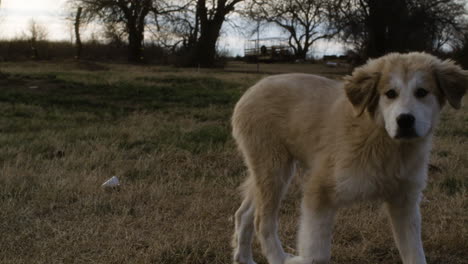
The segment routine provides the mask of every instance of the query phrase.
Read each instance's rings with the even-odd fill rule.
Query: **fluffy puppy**
[[[392,224],[394,238],[404,264],[426,264],[421,238],[421,218],[419,208],[421,193],[425,186],[432,137],[441,109],[447,102],[454,108],[459,109],[468,85],[468,72],[448,60],[444,61],[425,53],[400,54],[394,53],[370,61],[356,70],[342,82],[307,74],[288,74],[269,77],[262,80],[249,89],[236,104],[232,119],[233,135],[248,167],[249,176],[242,186],[244,200],[235,215],[234,263],[253,264],[251,244],[255,230],[264,254],[270,264],[295,264],[329,263],[333,222],[336,211],[341,207],[363,200],[379,200],[384,203]],[[279,205],[293,175],[295,164],[300,164],[306,171],[303,184],[303,197],[298,242],[298,256],[290,256],[285,253],[277,234]]]

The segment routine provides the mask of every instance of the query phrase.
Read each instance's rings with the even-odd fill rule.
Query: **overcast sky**
[[[20,35],[25,31],[30,20],[33,19],[40,24],[47,27],[49,40],[71,40],[72,29],[70,24],[65,21],[65,4],[66,0],[2,0],[0,12],[0,38],[12,38]],[[241,34],[230,29],[225,29],[222,37],[219,42],[220,49],[228,50],[233,55],[243,55],[244,42],[244,38]],[[322,43],[314,47],[318,55],[340,53],[342,48],[332,43]],[[262,33],[261,37],[282,36],[280,32],[265,29]]]
[[[47,27],[49,34],[49,39],[56,40],[69,40],[70,38],[69,27],[64,19],[64,6],[65,0],[2,0],[0,12],[0,38],[10,38],[21,35],[21,33],[25,31],[29,21],[33,19],[39,23],[44,25]]]

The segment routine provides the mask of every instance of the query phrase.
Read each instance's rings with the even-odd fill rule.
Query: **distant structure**
[[[295,57],[290,46],[288,44],[288,40],[280,38],[265,38],[261,39],[253,39],[247,41],[244,47],[245,60],[249,63],[265,62],[269,63],[278,62],[284,62],[293,61]]]

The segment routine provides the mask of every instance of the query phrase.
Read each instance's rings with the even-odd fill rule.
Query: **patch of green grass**
[[[124,172],[123,176],[127,181],[134,182],[144,180],[150,178],[153,174],[154,172],[150,170],[141,168],[131,168]]]
[[[193,153],[200,153],[212,148],[221,147],[226,143],[230,136],[230,130],[224,126],[218,125],[207,125],[186,133],[183,135],[182,140],[177,145],[182,148],[190,151]]]
[[[193,113],[192,115],[196,120],[200,122],[211,121],[223,121],[230,120],[232,113],[232,111],[233,107],[222,107],[215,106],[217,107],[213,107],[203,108],[190,111]]]
[[[225,127],[217,125],[209,125],[200,128],[196,130],[190,132],[186,134],[186,138],[192,142],[196,142],[200,144],[221,144],[225,143],[228,139],[230,135],[229,130]]]
[[[232,105],[240,96],[239,85],[214,78],[204,77],[194,78],[196,77],[187,77],[183,78],[175,76],[162,77],[164,78],[146,77],[137,78],[137,80],[142,80],[147,82],[154,83],[155,86],[147,87],[141,92],[154,97],[163,102],[169,102],[192,107],[206,107],[212,105]]]
[[[442,157],[448,157],[450,155],[450,151],[442,150],[438,151],[436,153],[437,156]]]
[[[223,124],[218,124],[208,123],[205,125],[193,127],[183,129],[185,128],[172,124],[167,124],[163,127],[158,128],[158,132],[145,138],[133,140],[122,137],[118,147],[124,151],[135,151],[139,153],[149,153],[170,148],[176,148],[189,151],[194,154],[197,154],[211,150],[222,148],[226,142],[230,139],[230,128]]]
[[[138,79],[149,83],[124,81],[113,84],[100,83],[94,84],[85,84],[74,81],[65,81],[57,78],[53,75],[27,75],[14,74],[9,77],[7,81],[16,80],[16,84],[5,87],[0,95],[0,102],[9,103],[13,105],[20,104],[27,104],[40,106],[47,109],[57,108],[63,111],[86,111],[98,114],[107,113],[112,113],[116,116],[138,110],[151,110],[172,107],[192,107],[199,108],[214,105],[232,105],[240,96],[239,85],[214,78],[202,77],[198,78],[192,77],[165,77],[157,78],[147,77]],[[32,80],[40,82],[37,89],[28,89],[28,83]]]
[[[150,139],[145,139],[147,140],[138,140],[132,141],[122,140],[119,144],[119,148],[125,151],[135,151],[142,154],[151,152],[157,150],[160,145],[158,141],[154,141]]]
[[[464,190],[468,189],[468,181],[467,181],[463,179],[459,179],[452,177],[448,177],[441,182],[439,186],[446,194],[450,195],[454,195]]]

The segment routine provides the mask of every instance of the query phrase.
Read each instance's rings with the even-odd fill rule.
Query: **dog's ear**
[[[354,107],[355,112],[356,116],[362,115],[366,109],[371,113],[373,113],[377,106],[379,98],[377,89],[377,85],[379,81],[380,77],[380,72],[369,72],[358,67],[351,76],[346,76],[344,80],[345,80],[345,91],[348,99]]]
[[[456,65],[452,60],[446,60],[436,64],[435,75],[437,82],[438,87],[451,106],[456,109],[459,109],[461,106],[461,102],[462,98],[466,92],[468,87],[468,71],[463,70],[460,66]]]

